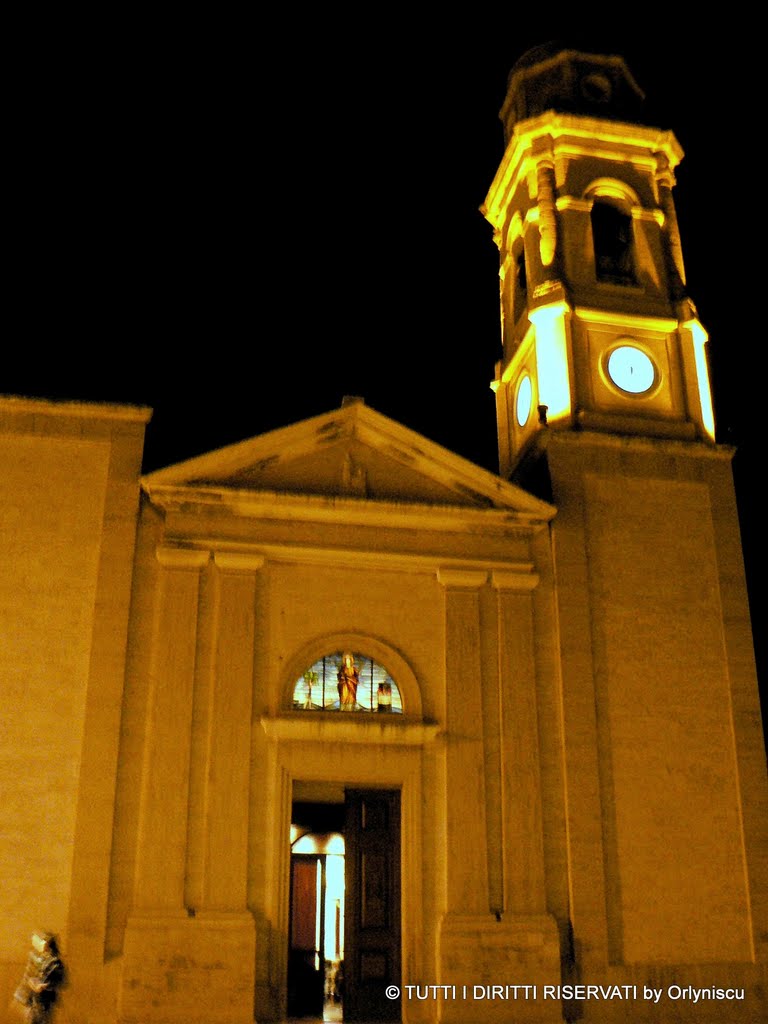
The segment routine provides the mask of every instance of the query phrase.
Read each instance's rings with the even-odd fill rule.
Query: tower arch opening
[[[592,233],[596,281],[622,285],[631,285],[637,282],[633,214],[633,207],[639,204],[637,197],[631,189],[621,183],[607,180],[593,184],[585,195],[591,202],[590,220]]]

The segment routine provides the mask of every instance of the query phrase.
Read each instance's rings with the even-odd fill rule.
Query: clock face
[[[622,345],[613,350],[607,360],[607,371],[612,382],[620,389],[631,394],[643,394],[650,390],[656,381],[656,370],[653,362],[647,354],[640,349],[629,345]]]
[[[526,373],[521,378],[518,385],[516,400],[516,416],[518,424],[522,427],[527,422],[530,415],[532,403],[532,385],[530,376]]]

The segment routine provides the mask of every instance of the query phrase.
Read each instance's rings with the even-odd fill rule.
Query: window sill
[[[336,742],[406,746],[419,746],[434,742],[442,732],[436,723],[410,719],[400,715],[376,715],[366,712],[348,712],[299,711],[282,713],[276,716],[261,716],[260,721],[266,735],[273,740]]]

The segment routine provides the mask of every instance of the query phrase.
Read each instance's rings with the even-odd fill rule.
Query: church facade
[[[716,443],[704,331],[688,292],[672,193],[681,150],[673,134],[642,123],[640,91],[621,58],[539,49],[514,66],[502,115],[508,146],[483,208],[499,248],[503,352],[494,374],[501,474],[481,469],[350,396],[336,410],[144,476],[140,471],[148,409],[6,397],[0,404],[5,569],[0,580],[3,697],[0,976],[8,1005],[25,962],[27,935],[42,926],[58,932],[70,975],[58,1017],[79,1024],[272,1024],[329,1006],[344,1021],[458,1022],[527,1021],[756,1021],[768,1012],[768,779],[730,450]],[[343,888],[335,904],[327,899],[338,836],[344,841]],[[343,985],[329,991],[328,965],[343,969]]]

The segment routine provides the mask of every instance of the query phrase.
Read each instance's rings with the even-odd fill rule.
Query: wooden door
[[[323,1010],[324,979],[322,901],[318,905],[318,872],[321,880],[320,893],[322,898],[322,880],[323,858],[316,855],[300,855],[292,854],[291,859],[290,931],[288,973],[288,1013],[293,1016],[322,1016]],[[317,933],[318,908],[320,911],[320,939],[318,944]]]
[[[345,940],[343,1017],[345,1022],[401,1020],[401,998],[387,999],[386,991],[389,986],[400,986],[401,970],[400,933],[400,791],[347,789],[346,795],[345,838]]]

